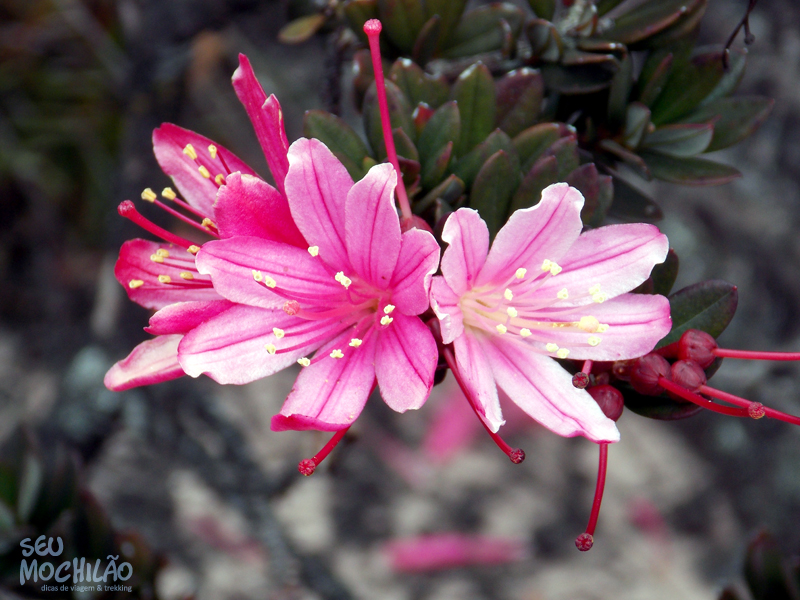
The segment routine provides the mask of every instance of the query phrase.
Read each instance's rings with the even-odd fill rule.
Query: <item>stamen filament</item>
[[[310,459],[303,459],[298,465],[299,472],[305,476],[310,476],[315,470],[318,465],[323,461],[346,434],[350,427],[349,426],[336,432],[319,452],[315,456]]]
[[[210,233],[215,236],[215,232],[209,232],[209,230],[203,227],[198,223],[172,208],[155,199],[154,204],[158,206],[173,216],[185,223],[207,234]]]
[[[170,232],[162,228],[143,217],[136,209],[133,203],[129,200],[124,200],[118,207],[118,212],[121,216],[130,220],[155,236],[159,237],[165,241],[176,245],[188,250],[193,244],[185,239]]]

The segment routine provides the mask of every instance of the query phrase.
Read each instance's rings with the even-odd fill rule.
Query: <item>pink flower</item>
[[[529,556],[524,541],[510,538],[462,534],[458,533],[438,533],[403,539],[395,540],[386,544],[384,550],[393,569],[398,572],[412,573],[431,572],[468,566],[495,565],[521,561]]]
[[[433,278],[430,301],[440,321],[444,344],[453,344],[456,367],[467,392],[490,430],[496,432],[504,422],[498,398],[498,386],[531,417],[558,434],[566,436],[583,435],[596,442],[615,442],[620,438],[614,422],[607,418],[586,391],[573,387],[570,375],[551,358],[605,361],[633,358],[648,353],[670,329],[669,303],[663,296],[626,293],[644,281],[654,265],[664,261],[669,246],[666,237],[655,227],[647,224],[613,225],[582,233],[580,213],[584,200],[580,193],[566,184],[555,184],[544,190],[541,202],[535,207],[515,212],[497,235],[490,252],[487,226],[473,209],[458,209],[447,221],[441,238],[449,244],[441,260],[442,275]]]
[[[316,140],[300,139],[291,145],[285,187],[292,218],[309,245],[303,248],[254,236],[237,236],[205,244],[196,259],[200,273],[210,276],[216,291],[233,304],[228,309],[193,328],[178,344],[179,363],[188,375],[206,374],[221,383],[243,384],[276,372],[297,361],[304,367],[278,416],[273,417],[272,430],[311,429],[335,431],[349,427],[361,411],[377,379],[383,399],[398,412],[422,406],[432,386],[438,354],[434,337],[417,316],[427,309],[430,280],[438,265],[439,247],[431,234],[414,228],[402,234],[393,196],[397,178],[391,164],[375,165],[361,181],[353,183],[344,167],[325,145]]]

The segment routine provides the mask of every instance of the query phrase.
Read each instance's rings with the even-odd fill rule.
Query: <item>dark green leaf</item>
[[[304,116],[304,136],[318,139],[324,143],[344,165],[351,177],[355,180],[361,179],[365,173],[362,168],[364,158],[370,153],[362,140],[351,127],[338,117],[322,110],[312,110],[306,112]]]
[[[551,155],[542,157],[532,166],[523,179],[512,199],[510,208],[510,212],[536,205],[541,199],[542,192],[548,185],[558,182],[558,166],[557,159]]]
[[[457,142],[460,137],[460,116],[457,102],[451,101],[442,105],[427,122],[420,135],[417,145],[423,162],[427,162],[431,157],[440,152],[442,147],[449,142]]]
[[[22,522],[26,522],[33,511],[39,499],[43,481],[43,468],[40,459],[31,452],[25,456],[21,473],[16,507],[18,519]]]
[[[511,30],[511,35],[514,40],[518,37],[524,20],[524,13],[517,7],[509,3],[494,3],[486,6],[482,6],[470,11],[464,15],[456,27],[442,55],[447,58],[456,58],[500,50],[506,42],[506,33],[503,20]]]
[[[547,87],[555,91],[566,95],[585,94],[594,93],[608,88],[617,68],[617,62],[609,60],[600,64],[568,67],[549,64],[545,64],[540,68]]]
[[[653,48],[661,47],[688,37],[692,37],[704,15],[708,0],[702,0],[696,3],[672,25],[654,35],[642,40],[642,45]]]
[[[453,31],[460,20],[467,2],[464,0],[426,0],[425,4],[428,17],[439,16],[441,20],[441,28],[443,45],[447,43]]]
[[[529,5],[537,17],[551,21],[553,18],[555,12],[556,2],[555,0],[528,0]]]
[[[424,3],[413,0],[378,0],[378,7],[379,17],[383,25],[383,30],[391,42],[406,54],[410,54],[419,33],[428,19],[424,9]]]
[[[786,559],[782,555],[780,549],[775,539],[766,532],[761,532],[748,546],[744,570],[745,578],[755,600],[798,600],[800,593],[798,586],[791,578]]]
[[[614,177],[614,200],[608,212],[609,216],[624,222],[646,222],[653,223],[663,219],[663,214],[660,208],[650,197],[619,177]]]
[[[739,96],[731,98],[721,98],[700,108],[686,117],[685,121],[692,123],[701,123],[706,122],[713,123],[713,137],[705,152],[711,152],[729,147],[745,139],[757,129],[769,115],[774,105],[774,100],[761,96]]]
[[[633,86],[633,62],[630,54],[626,54],[620,62],[619,70],[613,77],[609,91],[608,109],[607,114],[612,125],[619,126],[625,122],[630,93]]]
[[[649,168],[653,176],[664,181],[686,185],[719,185],[727,183],[742,176],[739,171],[730,166],[705,159],[696,157],[682,158],[674,157],[643,149],[639,154]]]
[[[645,179],[650,180],[652,176],[648,167],[642,157],[610,139],[605,139],[600,142],[599,147],[611,154],[618,160],[620,160],[635,170],[639,175]]]
[[[404,130],[400,128],[393,129],[393,137],[397,154],[400,157],[413,161],[419,162],[419,154],[417,149]]]
[[[695,156],[705,151],[708,147],[714,134],[714,127],[712,123],[700,123],[696,124],[675,124],[662,127],[646,135],[641,147],[665,154],[678,157],[686,157]]]
[[[551,155],[555,156],[558,162],[558,169],[557,176],[559,181],[564,181],[568,174],[577,169],[580,163],[578,152],[577,136],[566,136],[561,138],[548,148],[544,155]]]
[[[423,188],[430,189],[440,182],[447,170],[452,155],[453,143],[454,142],[450,141],[440,148],[439,152],[435,153],[427,160],[422,164],[421,181]]]
[[[355,92],[355,99],[357,108],[362,111],[364,98],[369,88],[374,82],[374,73],[369,50],[362,49],[355,52],[353,56],[354,75],[353,80],[353,85]],[[383,59],[382,63],[384,71],[388,72],[393,66]]]
[[[643,104],[638,102],[634,102],[628,105],[625,121],[625,127],[623,135],[623,140],[626,147],[634,149],[638,147],[645,133],[650,125],[650,110]]]
[[[657,349],[679,340],[682,334],[689,329],[698,329],[706,332],[716,338],[723,332],[735,314],[738,302],[738,291],[736,286],[720,280],[708,280],[684,288],[669,297],[672,322],[672,328],[669,334],[658,343]]]
[[[471,187],[475,177],[486,161],[491,156],[499,150],[504,150],[510,155],[517,156],[510,138],[501,130],[497,129],[490,134],[486,139],[465,156],[459,158],[453,169],[453,173],[459,177],[469,189]]]
[[[554,25],[550,21],[543,19],[533,19],[526,25],[526,35],[531,45],[532,57],[544,61],[555,62],[559,61],[564,50],[564,45],[561,35]]]
[[[415,106],[422,102],[433,108],[437,108],[448,99],[449,91],[447,83],[443,76],[434,77],[426,73],[416,64],[408,59],[398,59],[392,66],[389,72],[389,79],[397,85],[404,95],[410,105]]]
[[[497,126],[513,137],[534,124],[538,118],[544,93],[544,84],[540,73],[536,70],[525,67],[511,72],[496,82],[497,108]]]
[[[527,172],[545,151],[563,136],[576,134],[573,127],[557,123],[542,123],[529,128],[522,132],[513,139],[513,144],[519,156],[523,172]]]
[[[660,94],[670,75],[673,62],[673,55],[670,51],[664,54],[652,53],[648,59],[637,83],[639,101],[647,107],[651,107]],[[655,57],[661,60],[649,62]]]
[[[701,107],[727,96],[734,92],[738,86],[743,76],[746,64],[746,59],[747,53],[745,48],[740,50],[732,50],[729,57],[729,69],[725,71],[716,87],[704,98],[700,104]],[[712,50],[709,54],[716,55]]]
[[[596,5],[598,15],[602,16],[610,11],[625,0],[597,0]]]
[[[647,396],[640,394],[625,384],[618,387],[623,394],[626,408],[641,416],[657,420],[677,420],[690,417],[705,409],[693,403],[676,401],[666,396]]]
[[[581,214],[582,221],[587,224],[593,222],[597,212],[607,210],[608,206],[602,207],[601,200],[609,205],[610,196],[603,187],[610,184],[610,177],[599,175],[596,167],[592,162],[580,166],[567,175],[564,181],[581,192],[584,197],[585,201]]]
[[[363,119],[366,134],[376,158],[383,160],[386,156],[381,120],[374,81],[366,95],[364,101]],[[386,81],[385,85],[390,121],[392,129],[401,127],[412,141],[416,135],[415,129],[411,115],[411,109],[403,94],[393,82]]]
[[[437,15],[433,15],[425,24],[422,28],[415,42],[412,52],[413,59],[421,65],[425,65],[436,53],[441,43],[442,35],[441,18]]]
[[[451,175],[438,185],[422,198],[418,201],[412,207],[415,214],[420,214],[426,211],[438,197],[450,204],[455,203],[464,193],[466,188],[463,182],[455,175]]]
[[[470,195],[470,207],[478,211],[489,229],[491,239],[505,222],[512,197],[519,184],[519,169],[515,159],[509,156],[507,152],[500,150],[489,158],[476,176]]]
[[[671,290],[677,278],[679,267],[679,260],[677,255],[673,249],[670,249],[664,262],[660,264],[655,265],[650,276],[653,282],[653,293],[667,296]]]
[[[452,90],[452,99],[457,100],[461,121],[461,133],[455,149],[457,157],[463,156],[486,138],[493,131],[496,111],[495,89],[492,77],[486,66],[479,62],[467,68],[458,78]]]
[[[612,28],[603,32],[602,37],[618,41],[627,44],[631,44],[648,38],[674,24],[685,14],[690,11],[703,0],[660,0],[656,1],[639,3],[636,7],[614,19]]]
[[[377,0],[349,0],[343,7],[344,13],[350,27],[362,41],[367,42],[367,36],[363,31],[363,27],[367,20],[378,18],[378,11]]]
[[[290,22],[281,29],[278,34],[278,38],[282,43],[293,44],[304,42],[313,36],[326,22],[325,14],[317,13],[302,17]]]

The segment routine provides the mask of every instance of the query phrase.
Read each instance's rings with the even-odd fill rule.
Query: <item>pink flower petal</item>
[[[345,208],[347,195],[353,183],[345,168],[323,143],[315,139],[300,138],[291,145],[288,156],[290,165],[285,182],[291,212],[295,222],[308,243],[319,248],[319,258],[339,270],[348,270],[349,264],[345,242]]]
[[[350,340],[356,336],[356,329],[349,328],[320,349],[314,358],[320,357],[318,361],[302,369],[292,391],[287,398],[279,414],[273,417],[271,427],[272,431],[314,429],[324,431],[336,431],[350,426],[361,412],[373,388],[375,380],[375,369],[374,365],[377,337],[371,328],[363,337],[361,346],[354,348],[349,346]],[[328,356],[336,348],[345,355],[339,359]]]
[[[570,306],[592,303],[591,295],[585,295],[589,288],[599,284],[602,292],[609,298],[627,292],[641,284],[650,274],[654,265],[664,261],[669,248],[668,240],[655,226],[647,224],[624,224],[607,226],[589,231],[579,237],[559,263],[563,271],[543,284],[537,292],[544,295],[553,294],[564,288],[568,290],[572,299],[559,302],[557,306]]]
[[[432,277],[438,268],[440,249],[435,239],[430,233],[417,229],[410,229],[402,234],[400,253],[391,283],[392,293],[391,301],[396,306],[398,311],[409,316],[424,313],[428,308],[428,296]]]
[[[442,256],[441,267],[444,278],[453,291],[460,296],[466,291],[473,287],[486,259],[489,246],[489,234],[486,224],[475,210],[466,208],[461,208],[448,217],[442,232],[442,240],[448,244]]]
[[[129,356],[113,365],[104,377],[104,384],[111,391],[122,391],[139,386],[153,384],[177,378],[185,374],[178,362],[177,353],[178,345],[183,335],[167,335],[148,340],[135,347]]]
[[[300,302],[301,307],[306,308],[328,303],[345,295],[346,291],[319,259],[311,256],[306,250],[285,244],[254,237],[236,237],[206,243],[197,256],[197,265],[201,273],[210,275],[217,291],[230,301],[266,308],[280,308],[285,304],[287,294]],[[268,276],[276,282],[276,288],[270,288],[255,279],[253,271],[261,273],[262,280]]]
[[[471,445],[482,430],[480,422],[475,415],[463,393],[454,385],[452,375],[437,389],[447,389],[440,393],[438,403],[434,408],[433,416],[429,424],[421,445],[424,453],[428,459],[437,464],[444,464],[452,459]]]
[[[432,280],[430,294],[430,305],[439,320],[444,344],[450,344],[464,332],[463,315],[460,306],[460,296],[455,294],[442,276],[435,276]]]
[[[286,198],[274,188],[260,178],[234,172],[226,178],[225,184],[219,190],[214,210],[215,221],[222,239],[234,236],[253,236],[307,248],[308,246],[293,221]]]
[[[508,337],[494,336],[483,347],[495,379],[503,391],[521,408],[538,422],[557,434],[567,437],[582,435],[595,442],[619,442],[619,433],[614,422],[606,417],[597,404],[585,390],[579,390],[572,385],[571,376],[551,358],[531,352],[524,343]]]
[[[400,313],[393,313],[393,323],[379,329],[375,368],[382,398],[394,410],[400,412],[421,407],[427,399],[433,384],[434,373],[438,359],[438,350],[432,334],[419,318],[406,316]]]
[[[364,178],[354,184],[347,194],[345,210],[345,238],[349,260],[356,274],[379,289],[384,290],[389,287],[401,248],[401,234],[399,220],[394,203],[394,191],[397,177],[391,164],[383,163],[372,167]]]
[[[296,362],[300,358],[310,353],[342,328],[342,324],[333,320],[311,322],[290,316],[280,309],[272,310],[243,305],[236,305],[201,324],[185,336],[179,347],[179,358],[185,372],[194,378],[204,373],[221,384],[244,384],[273,374]],[[265,348],[270,343],[279,351],[273,355]],[[275,335],[274,327],[282,330],[284,335],[280,338]],[[294,348],[286,352],[280,352],[284,348]]]
[[[227,176],[231,172],[239,171],[244,174],[255,175],[251,168],[234,154],[206,137],[166,122],[159,128],[153,131],[154,154],[163,171],[172,178],[180,193],[187,202],[209,218],[214,217],[213,206],[219,185],[214,181],[217,175]],[[182,151],[191,143],[197,155],[197,159],[192,159]],[[216,147],[217,158],[212,158],[209,149],[210,144]],[[211,177],[206,178],[200,171],[201,166],[206,168]]]
[[[635,294],[623,294],[601,304],[592,303],[569,317],[577,322],[583,316],[594,316],[600,323],[610,326],[606,331],[593,333],[556,328],[548,332],[548,340],[570,351],[568,358],[578,360],[613,361],[635,358],[647,354],[671,329],[670,307],[668,299],[659,295]],[[596,346],[587,345],[587,339],[593,335],[602,341]],[[546,311],[542,311],[542,315],[546,316]]]
[[[491,350],[488,341],[488,336],[466,327],[462,336],[457,337],[453,343],[456,361],[463,381],[481,414],[492,431],[496,433],[505,422],[503,418],[494,377],[487,356],[487,351]]]
[[[147,332],[154,335],[185,334],[209,319],[232,307],[232,303],[226,300],[217,300],[213,301],[196,301],[175,303],[161,309],[150,318],[149,326],[145,328]]]
[[[535,207],[515,211],[496,236],[477,281],[476,286],[481,286],[491,282],[502,281],[511,278],[519,267],[539,274],[544,259],[558,262],[579,236],[582,228],[580,213],[584,200],[579,192],[565,183],[557,183],[550,186],[543,191],[541,200]]]
[[[520,561],[527,557],[526,547],[524,541],[508,538],[470,535],[455,533],[439,533],[388,542],[384,550],[388,555],[393,569],[398,572],[411,573],[430,572],[476,565],[494,565]]]
[[[285,193],[284,182],[289,165],[287,155],[289,145],[285,131],[282,112],[278,101],[273,94],[268,98],[256,78],[249,61],[245,55],[239,54],[240,65],[236,70],[232,78],[233,86],[241,102],[244,106],[253,125],[258,139],[261,145],[277,188],[281,193]]]
[[[141,239],[135,239],[124,242],[115,266],[115,276],[126,291],[130,299],[146,308],[159,309],[176,302],[193,301],[208,301],[222,299],[211,286],[209,278],[200,276],[195,266],[195,256],[184,249],[170,244],[153,242]],[[160,274],[170,277],[170,283],[161,283],[158,278]],[[180,277],[183,272],[192,275],[192,281]],[[159,251],[168,253],[169,257],[157,256]],[[151,259],[155,256],[164,262],[156,262]]]

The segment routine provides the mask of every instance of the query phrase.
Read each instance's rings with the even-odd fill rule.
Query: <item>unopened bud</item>
[[[681,337],[678,343],[678,358],[682,360],[690,360],[695,362],[703,369],[707,368],[714,361],[715,357],[714,351],[718,346],[715,339],[708,333],[695,329],[689,329]]]
[[[605,416],[614,421],[617,421],[623,413],[624,405],[624,399],[621,392],[611,385],[595,385],[587,390],[592,397],[597,403],[605,415]]]
[[[699,388],[707,383],[707,378],[702,368],[695,362],[691,360],[679,360],[671,365],[671,378],[674,382],[695,393]]]
[[[656,396],[661,395],[663,389],[659,384],[659,379],[663,377],[670,380],[670,364],[666,359],[659,355],[651,353],[636,360],[633,367],[630,372],[630,382],[632,387],[638,392],[642,394]]]

